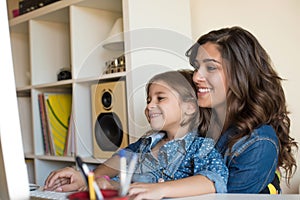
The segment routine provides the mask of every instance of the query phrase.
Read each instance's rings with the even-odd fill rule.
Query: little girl
[[[212,139],[199,137],[197,133],[197,129],[199,124],[199,109],[195,92],[191,82],[193,71],[185,70],[180,71],[170,71],[156,75],[149,81],[146,87],[147,95],[147,105],[145,109],[145,113],[152,130],[140,139],[140,145],[135,153],[138,153],[138,160],[133,179],[134,184],[132,184],[129,190],[129,195],[134,196],[136,200],[141,199],[158,199],[168,197],[180,197],[197,195],[205,193],[222,192],[227,192],[226,188],[228,173],[227,169],[220,154],[214,148],[214,143]]]

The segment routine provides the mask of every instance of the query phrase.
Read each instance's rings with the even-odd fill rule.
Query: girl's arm
[[[113,177],[117,175],[118,175],[119,171],[119,166],[118,168],[119,162],[119,157],[117,155],[113,155],[112,157],[107,160],[102,164],[101,164],[95,168],[94,173],[96,178],[102,176],[106,176]]]
[[[95,177],[95,179],[98,185],[101,189],[117,189],[118,185],[113,181],[110,180],[110,178],[117,176],[119,173],[119,169],[118,167],[119,163],[119,159],[118,155],[115,154],[105,162],[104,163],[99,165],[94,171]]]
[[[129,195],[134,197],[133,200],[150,199],[174,198],[190,196],[194,196],[209,193],[215,193],[216,191],[213,182],[204,176],[200,175],[193,176],[177,180],[160,183],[153,183],[149,184],[145,183],[136,183],[132,184],[129,191]]]

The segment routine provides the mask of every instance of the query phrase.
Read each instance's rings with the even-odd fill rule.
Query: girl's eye
[[[157,97],[158,101],[163,101],[165,98],[166,97]]]
[[[158,102],[162,101],[166,98],[165,97],[161,97],[159,96],[156,98]],[[147,97],[146,102],[147,104],[151,103],[152,99],[148,98]]]

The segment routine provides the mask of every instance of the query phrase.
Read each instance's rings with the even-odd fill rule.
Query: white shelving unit
[[[49,173],[55,169],[67,166],[74,165],[74,157],[44,156],[42,134],[37,94],[42,92],[63,91],[72,92],[73,116],[75,123],[77,154],[82,156],[85,162],[97,165],[105,160],[93,158],[92,121],[90,86],[100,81],[122,77],[126,77],[127,87],[128,122],[129,132],[132,142],[148,128],[143,112],[145,103],[144,85],[153,74],[172,68],[173,69],[188,67],[187,59],[183,58],[185,50],[191,45],[190,12],[189,2],[185,0],[102,0],[62,0],[17,17],[12,19],[10,12],[17,7],[19,0],[7,0],[10,19],[9,23],[18,100],[24,150],[31,182],[42,185]],[[115,22],[119,17],[123,17],[124,29],[124,37],[125,51],[113,51],[105,49],[102,46]],[[104,75],[105,62],[122,54],[126,56],[126,72]],[[72,75],[72,80],[57,81],[57,74],[61,68],[70,68]],[[168,47],[171,53],[154,50]],[[166,32],[177,37],[177,38],[166,36]],[[172,47],[164,45],[169,41]],[[170,7],[166,11],[166,6]],[[143,41],[148,41],[147,45]]]

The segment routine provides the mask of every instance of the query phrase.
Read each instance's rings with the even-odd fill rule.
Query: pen
[[[126,195],[128,191],[132,178],[135,168],[137,161],[137,155],[135,154],[134,153],[129,164],[126,180],[122,193]]]
[[[82,159],[78,156],[76,156],[75,161],[76,159],[76,163],[79,168],[81,171],[81,172],[85,179],[86,183],[87,185],[88,183],[88,174],[90,170],[89,170],[88,166],[84,163],[83,163]]]
[[[88,164],[83,163],[82,166],[83,170],[86,175],[88,175],[90,171],[87,165]]]
[[[104,198],[95,180],[93,183],[94,188],[97,198],[97,200],[103,200]]]
[[[125,151],[123,148],[122,151],[121,149],[119,153],[120,159],[120,191],[119,189],[120,196],[125,196],[126,194],[124,190],[126,182],[126,162]]]

